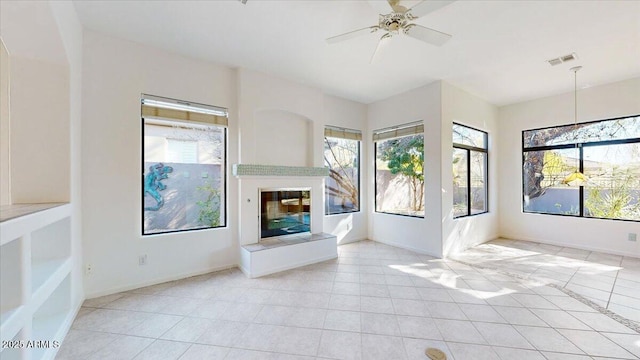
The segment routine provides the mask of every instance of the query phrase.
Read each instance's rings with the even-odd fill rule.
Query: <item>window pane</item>
[[[359,211],[359,141],[340,138],[325,137],[324,148],[324,154],[325,166],[329,168],[330,176],[326,179],[325,190],[325,214],[332,214]]]
[[[585,187],[584,194],[585,216],[601,218],[636,220],[640,220],[640,204],[639,200],[640,188],[640,143],[630,144],[584,147],[584,171],[589,180]]]
[[[182,230],[206,228],[224,226],[225,222],[224,204],[225,174],[225,127],[202,125],[190,125],[184,122],[161,121],[144,119],[144,217],[143,234],[150,234]]]
[[[471,155],[471,214],[475,214],[482,213],[487,211],[486,197],[487,193],[487,183],[486,179],[487,175],[486,169],[487,159],[487,154],[482,152],[474,151],[470,151]]]
[[[167,161],[177,163],[197,163],[197,149],[198,145],[197,141],[193,140],[189,140],[167,139]]]
[[[576,170],[578,165],[578,154],[576,149],[563,149],[565,150],[529,151],[524,153],[523,182],[524,203],[523,207],[525,212],[537,212],[541,213],[575,215],[579,215],[579,192],[578,187],[569,187],[561,183],[565,177]]]
[[[473,129],[468,127],[456,124],[453,124],[453,144],[460,144],[465,145],[487,149],[486,138],[487,133]]]
[[[376,211],[388,213],[424,217],[424,175],[423,171],[424,157],[424,140],[423,135],[412,135],[383,141],[376,142]]]
[[[468,151],[463,149],[453,149],[453,205],[454,217],[464,216],[468,215],[468,183],[467,155]]]
[[[568,125],[535,130],[528,130],[523,132],[524,147],[527,148],[531,147],[579,143],[585,143],[609,140],[619,140],[636,138],[640,138],[640,117],[630,117],[628,118],[610,120],[606,120],[598,122],[573,125]]]

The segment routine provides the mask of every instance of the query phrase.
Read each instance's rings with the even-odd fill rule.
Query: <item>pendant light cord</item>
[[[574,72],[574,139],[576,142],[576,148],[577,146],[577,125],[578,113],[577,115],[578,108],[577,87],[577,72],[583,67],[581,66],[577,66],[570,69],[570,70]]]

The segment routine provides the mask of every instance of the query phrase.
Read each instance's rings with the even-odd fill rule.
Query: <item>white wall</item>
[[[237,163],[238,152],[233,140],[237,138],[236,71],[207,62],[195,60],[131,42],[125,41],[86,31],[84,38],[82,133],[82,178],[84,262],[92,265],[93,274],[85,278],[86,297],[91,297],[237,265],[237,230],[233,218],[237,212],[237,182],[228,174],[227,227],[223,228],[141,237],[141,139],[140,94],[145,93],[229,108],[228,164]],[[138,266],[138,256],[148,254],[148,265]]]
[[[11,198],[13,203],[66,202],[70,201],[70,127],[69,72],[67,64],[52,63],[46,59],[35,59],[12,55],[11,62],[11,173]]]
[[[238,75],[239,152],[239,161],[244,164],[257,164],[259,159],[263,161],[269,161],[262,155],[258,155],[258,151],[263,150],[261,145],[264,139],[257,139],[261,136],[257,122],[268,121],[274,117],[260,118],[270,111],[283,112],[308,119],[310,127],[311,144],[307,144],[311,153],[307,166],[323,166],[323,161],[321,148],[322,144],[323,122],[323,94],[320,90],[264,74],[240,68]],[[286,143],[272,144],[278,153],[285,151],[305,151],[305,149],[294,149],[287,147]],[[298,132],[294,131],[287,135],[296,136]],[[288,130],[284,127],[280,127],[284,133]],[[281,164],[293,166],[298,164]],[[278,126],[284,125],[279,121]]]
[[[370,144],[365,137],[361,143],[360,186],[360,211],[351,213],[344,214],[326,215],[324,218],[324,232],[330,233],[336,236],[339,244],[367,239],[368,235],[367,215],[369,210],[368,193],[368,177]],[[324,96],[324,123],[327,125],[359,130],[363,131],[363,136],[366,136],[367,114],[367,106],[363,104],[328,95]]]
[[[324,125],[333,125],[363,130],[366,122],[366,105],[323,94],[321,90],[242,68],[238,71],[239,135],[239,163],[293,166],[324,166]],[[339,243],[365,239],[367,234],[366,223],[366,206],[358,213],[324,216],[323,194],[324,190],[318,179],[266,179],[262,181],[249,178],[240,180],[240,202],[238,224],[241,245],[256,242],[257,226],[251,216],[245,214],[257,211],[258,204],[246,201],[257,197],[257,188],[269,186],[292,186],[313,187],[313,216],[319,215],[322,223],[312,220],[312,232],[322,231],[336,235]],[[304,136],[305,126],[307,132],[305,141],[298,141]],[[361,190],[363,200],[367,194]],[[366,171],[366,165],[360,170]],[[274,141],[270,137],[279,139]]]
[[[70,159],[70,200],[72,209],[71,224],[71,254],[73,261],[71,288],[74,306],[79,306],[84,299],[83,276],[82,241],[81,183],[81,124],[82,94],[82,63],[83,53],[82,49],[83,35],[83,29],[76,14],[74,5],[69,1],[51,1],[50,6],[57,25],[66,54],[69,66],[69,124],[70,130],[69,137]]]
[[[640,233],[640,225],[636,222],[590,219],[526,213],[522,213],[522,162],[521,139],[523,130],[556,125],[569,124],[573,122],[573,92],[503,107],[499,109],[499,118],[500,130],[498,144],[500,151],[500,159],[498,171],[500,188],[499,206],[501,210],[499,214],[500,232],[501,236],[510,238],[535,241],[618,254],[640,256],[640,242],[628,242],[628,233]],[[611,84],[580,90],[578,94],[579,107],[578,112],[579,122],[612,118],[640,114],[640,77]]]
[[[499,212],[498,201],[498,156],[499,150],[497,144],[498,133],[497,120],[497,108],[483,100],[445,82],[442,82],[442,124],[441,135],[442,157],[441,161],[442,167],[442,225],[443,253],[445,257],[449,255],[498,237],[498,216]],[[461,218],[453,219],[453,184],[452,161],[453,152],[452,141],[452,126],[454,122],[488,132],[489,145],[488,174],[488,205],[489,213]]]
[[[70,198],[70,125],[69,60],[49,2],[2,2],[0,14],[0,33],[10,55],[10,138],[11,148],[10,155],[11,203],[56,202],[68,202]]]
[[[9,98],[10,81],[9,60],[9,54],[1,37],[0,40],[0,205],[6,205],[11,204],[10,171],[10,114],[9,107],[10,103]]]
[[[365,139],[371,139],[373,130],[418,121],[424,121],[425,181],[425,218],[419,218],[379,213],[374,212],[375,184],[374,166],[370,166],[367,172],[368,189],[367,200],[369,210],[369,237],[373,240],[435,256],[442,257],[442,233],[441,218],[442,208],[441,161],[442,157],[441,138],[441,82],[436,82],[417,89],[368,105],[368,130],[364,135]],[[366,162],[373,165],[375,154],[371,140],[364,140],[370,147]]]
[[[266,165],[295,166],[310,166],[313,162],[312,134],[313,126],[312,122],[308,119],[300,115],[288,111],[278,110],[263,110],[255,113],[254,130],[257,135],[255,139],[255,149],[256,163]]]

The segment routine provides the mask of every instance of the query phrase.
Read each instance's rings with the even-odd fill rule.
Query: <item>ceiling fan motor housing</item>
[[[411,20],[405,13],[392,12],[391,14],[380,15],[379,20],[379,27],[389,32],[396,34],[402,29],[408,25]]]

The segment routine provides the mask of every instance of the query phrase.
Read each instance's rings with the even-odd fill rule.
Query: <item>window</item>
[[[336,214],[359,211],[360,193],[359,179],[360,169],[360,144],[362,136],[360,131],[333,127],[326,127],[324,141],[324,156],[325,166],[329,168],[330,175],[325,184],[325,215]]]
[[[424,217],[424,125],[420,122],[374,131],[373,138],[375,145],[375,212],[420,217]]]
[[[143,151],[142,178],[142,234],[146,235],[189,230],[212,228],[226,226],[226,141],[227,109],[146,95],[142,96]]]
[[[488,137],[488,133],[455,123],[453,125],[453,204],[454,218],[474,215],[488,212],[487,199],[488,189],[487,185]]]
[[[168,139],[167,139],[167,161],[175,163],[187,163],[192,164],[198,162],[197,150],[198,146],[198,140]]]
[[[609,219],[640,221],[640,115],[622,118],[523,131],[523,212]],[[584,187],[571,187],[563,184],[563,179],[577,169],[585,174],[588,180]]]

